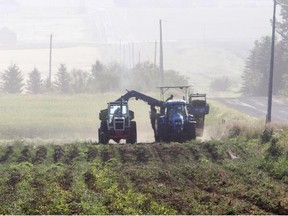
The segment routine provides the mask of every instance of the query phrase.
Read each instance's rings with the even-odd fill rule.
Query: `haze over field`
[[[154,1],[134,0],[65,0],[57,1],[43,0],[39,1],[33,0],[1,0],[0,5],[0,55],[1,60],[0,71],[4,70],[12,63],[17,63],[25,74],[37,67],[45,77],[48,72],[49,36],[53,33],[53,71],[56,71],[61,63],[65,63],[69,69],[75,68],[89,70],[94,62],[98,59],[103,62],[107,63],[116,61],[131,67],[140,61],[149,61],[154,62],[155,56],[155,41],[159,39],[159,19],[163,19],[164,59],[164,68],[177,70],[189,77],[192,84],[201,89],[208,90],[207,86],[209,82],[203,83],[203,79],[209,81],[218,76],[226,76],[235,81],[234,86],[238,87],[241,74],[243,70],[245,59],[255,40],[265,35],[270,35],[271,31],[270,20],[272,16],[272,0],[235,0],[231,1],[225,0],[210,0],[206,1],[196,0],[162,0]],[[15,35],[15,41],[4,40],[7,30]],[[160,56],[156,56],[157,63]]]
[[[148,1],[140,0],[136,1],[120,0],[97,0],[66,0],[56,1],[44,0],[40,1],[32,0],[1,0],[0,5],[1,16],[0,28],[6,27],[12,30],[16,33],[19,42],[41,43],[48,44],[47,38],[52,32],[57,43],[85,43],[89,42],[106,43],[119,43],[120,40],[133,42],[154,41],[159,38],[158,33],[158,23],[159,19],[165,20],[164,27],[164,39],[168,41],[222,40],[227,40],[231,41],[240,40],[253,41],[257,38],[270,32],[270,26],[269,22],[272,14],[272,1],[268,0],[241,0],[236,1],[218,0],[209,0],[204,2],[199,0],[181,0],[183,1],[169,0]]]

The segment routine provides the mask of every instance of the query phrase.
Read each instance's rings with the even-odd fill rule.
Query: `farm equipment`
[[[200,94],[196,93],[198,94],[190,94],[189,96],[188,113],[192,115],[193,115],[194,118],[196,122],[196,136],[201,137],[203,136],[204,129],[205,115],[209,114],[209,105],[206,101],[206,94]]]
[[[114,102],[108,103],[108,108],[100,111],[99,116],[101,123],[100,127],[98,130],[98,137],[99,143],[107,144],[111,138],[116,142],[119,143],[121,139],[126,139],[126,143],[137,143],[137,135],[136,122],[131,120],[135,119],[134,118],[134,112],[129,109],[127,101],[120,100]]]
[[[99,143],[107,144],[111,138],[116,142],[119,143],[121,139],[126,139],[126,143],[137,143],[136,121],[132,121],[134,117],[134,111],[129,110],[128,103],[129,99],[134,98],[142,100],[150,105],[150,115],[151,125],[153,129],[156,142],[168,142],[172,141],[183,142],[189,140],[196,139],[196,136],[202,135],[204,125],[205,115],[209,113],[209,106],[206,102],[206,94],[205,97],[205,107],[203,103],[195,103],[192,96],[189,99],[189,104],[184,100],[175,100],[161,101],[136,91],[129,91],[114,102],[108,103],[108,109],[102,110],[100,111],[99,118],[101,121],[101,125],[98,131],[99,139]],[[197,126],[197,120],[192,116],[194,115],[201,121]],[[196,108],[193,104],[197,104]],[[121,110],[118,112],[115,110]]]
[[[172,141],[183,142],[189,140],[196,139],[196,122],[194,120],[192,115],[188,114],[187,109],[187,105],[186,101],[182,100],[168,100],[165,104],[165,109],[164,113],[160,114],[159,118],[156,120],[157,124],[156,126],[157,130],[155,140],[158,141],[168,142]]]

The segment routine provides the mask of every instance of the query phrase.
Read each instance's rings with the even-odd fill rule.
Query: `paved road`
[[[267,109],[267,97],[241,97],[239,98],[212,98],[215,100],[229,107],[237,110],[247,114],[250,116],[259,118],[266,119]],[[272,122],[287,123],[288,123],[288,105],[282,102],[278,99],[273,99],[272,110]]]

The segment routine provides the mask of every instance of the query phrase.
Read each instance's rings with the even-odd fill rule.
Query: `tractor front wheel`
[[[168,125],[160,125],[159,128],[160,142],[170,142],[168,130]]]
[[[107,144],[109,142],[108,133],[107,123],[104,121],[102,121],[101,124],[100,128],[98,130],[98,135],[99,143],[102,144]]]

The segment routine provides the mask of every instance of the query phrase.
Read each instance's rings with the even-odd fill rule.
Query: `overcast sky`
[[[152,41],[159,37],[159,19],[163,19],[163,25],[164,39],[168,41],[223,40],[233,41],[236,40],[253,41],[264,35],[270,35],[271,29],[270,20],[272,16],[272,0],[156,0],[56,0],[2,0],[0,3],[0,29],[6,27],[13,31],[17,34],[18,41],[33,43],[45,43],[48,36],[52,33],[59,42],[64,43],[90,42],[103,43],[112,43],[120,40],[125,41]]]

